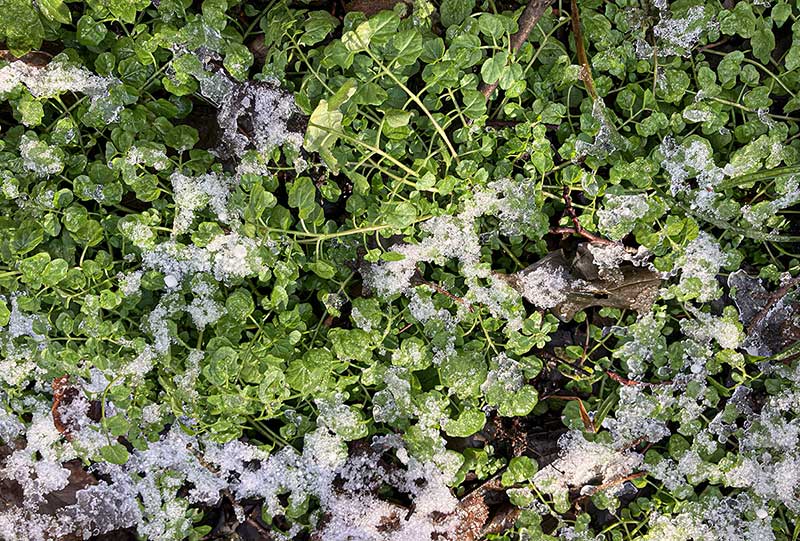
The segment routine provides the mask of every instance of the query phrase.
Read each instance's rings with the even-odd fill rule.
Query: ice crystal
[[[614,240],[619,240],[632,231],[634,224],[646,214],[649,209],[648,198],[647,194],[621,195],[607,194],[604,200],[603,208],[597,211],[599,231]]]
[[[642,462],[641,455],[628,451],[620,451],[607,444],[587,441],[579,431],[572,431],[562,436],[559,441],[560,457],[554,462],[541,469],[533,478],[534,485],[540,490],[550,494],[561,504],[565,504],[570,489],[582,489],[590,483],[601,484],[620,479],[633,472]]]
[[[186,231],[191,227],[197,212],[209,206],[223,224],[232,224],[238,217],[233,215],[228,206],[228,200],[235,181],[232,177],[223,174],[209,173],[196,177],[188,177],[180,173],[176,172],[169,177],[173,187],[173,194],[176,206],[176,212],[173,224],[173,234],[177,235]]]
[[[302,133],[290,130],[288,124],[292,116],[298,112],[292,95],[280,89],[277,84],[260,81],[250,81],[236,86],[227,94],[218,111],[217,121],[222,130],[223,154],[232,154],[240,157],[248,148],[254,148],[260,152],[267,152],[279,145],[289,144],[298,147],[302,145]],[[243,123],[247,127],[242,130]]]
[[[22,61],[12,62],[0,70],[0,94],[5,94],[10,92],[20,85],[24,86],[34,96],[38,98],[54,98],[66,92],[81,93],[96,98],[102,95],[108,91],[109,86],[116,83],[116,79],[100,77],[82,67],[71,65],[64,61],[55,60],[42,67],[30,65]]]
[[[23,159],[23,166],[40,177],[46,177],[60,173],[64,168],[63,155],[57,147],[50,147],[45,143],[28,134],[23,134],[19,146],[20,154]]]
[[[696,238],[686,246],[683,253],[676,261],[676,269],[680,269],[680,279],[676,290],[689,294],[702,303],[716,299],[722,291],[717,282],[716,277],[722,267],[728,263],[730,257],[721,248],[717,241],[708,233],[701,231]]]

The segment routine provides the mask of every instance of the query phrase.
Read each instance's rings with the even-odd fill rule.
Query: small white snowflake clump
[[[710,497],[698,502],[688,501],[681,507],[679,512],[672,515],[664,515],[657,512],[651,515],[648,532],[641,541],[740,541],[744,539],[751,541],[774,541],[775,537],[770,521],[769,513],[765,513],[763,509],[745,495],[724,498]],[[746,518],[747,513],[752,513],[753,520]]]
[[[50,147],[45,143],[28,134],[23,134],[21,138],[19,148],[20,154],[23,160],[23,166],[28,170],[40,177],[46,177],[58,174],[64,169],[63,155],[60,150],[55,147]]]
[[[537,307],[543,309],[553,308],[567,300],[570,291],[574,281],[570,276],[565,268],[556,265],[542,264],[529,271],[521,271],[519,278],[519,283],[523,297]]]
[[[203,329],[207,326],[217,322],[225,313],[225,309],[223,305],[215,300],[212,296],[215,290],[207,281],[199,281],[192,289],[194,297],[190,303],[186,306],[186,312],[190,315],[195,326],[199,329]]]
[[[667,352],[667,344],[666,339],[662,334],[666,321],[663,313],[650,312],[642,316],[634,323],[622,329],[624,333],[621,345],[613,353],[613,357],[620,359],[624,362],[629,377],[634,379],[642,377],[655,359],[663,358]]]
[[[258,152],[265,153],[278,146],[288,144],[299,148],[303,141],[303,133],[291,131],[288,127],[289,119],[299,111],[291,93],[280,90],[278,82],[250,81],[234,87],[225,97],[219,108],[217,119],[222,131],[222,146],[230,153],[240,157],[248,148],[255,148]],[[239,127],[242,121],[250,126],[246,135]]]
[[[662,17],[658,23],[653,27],[653,33],[661,41],[658,49],[660,57],[678,54],[688,56],[702,34],[713,26],[704,22],[705,16],[705,6],[693,6],[687,12],[684,18]]]
[[[725,171],[714,164],[711,145],[707,141],[696,139],[692,140],[688,146],[684,144],[678,145],[672,137],[666,137],[662,142],[659,148],[664,157],[661,165],[668,174],[671,182],[671,192],[673,196],[689,190],[688,179],[697,178],[699,188],[703,190],[711,189],[722,180],[726,175]]]
[[[211,240],[206,247],[207,251],[212,254],[212,271],[217,280],[227,283],[259,274],[265,267],[262,259],[258,254],[259,244],[253,239],[241,236],[235,233],[218,236]]]
[[[649,211],[648,194],[619,195],[607,194],[603,201],[603,208],[597,211],[598,221],[598,227],[601,233],[613,240],[619,240],[631,232],[637,220],[641,219]]]
[[[680,298],[694,298],[700,302],[708,302],[716,299],[721,295],[721,290],[716,278],[721,268],[727,264],[729,260],[728,254],[724,253],[715,239],[708,233],[701,231],[696,238],[686,246],[682,255],[676,260],[675,269],[680,271],[680,279],[678,284],[672,288]]]
[[[560,456],[557,460],[541,469],[533,478],[534,485],[540,490],[553,496],[557,510],[569,508],[569,489],[583,490],[591,481],[601,484],[619,480],[632,473],[642,462],[642,456],[634,452],[617,450],[609,444],[587,441],[579,431],[572,431],[563,435],[559,440]]]
[[[117,277],[119,284],[120,291],[127,297],[133,296],[140,291],[141,285],[141,280],[143,275],[143,271],[132,271],[128,273],[119,273]]]
[[[143,252],[142,257],[143,266],[147,269],[157,270],[167,276],[171,276],[170,283],[175,279],[179,284],[188,277],[201,273],[211,274],[217,280],[225,283],[257,275],[265,268],[262,258],[258,253],[260,245],[253,239],[233,233],[219,235],[211,239],[205,247],[199,247],[193,244],[184,245],[172,240],[157,244],[150,250]]]
[[[239,216],[231,216],[232,212],[228,209],[228,199],[235,182],[234,178],[223,174],[209,173],[196,177],[188,177],[180,173],[176,172],[169,177],[173,187],[173,194],[176,206],[176,211],[173,223],[173,235],[177,235],[187,231],[193,223],[197,212],[209,206],[223,224],[231,224]]]
[[[588,143],[581,140],[576,141],[575,146],[575,156],[572,162],[577,162],[579,158],[589,155],[594,156],[605,156],[615,151],[617,146],[614,143],[614,128],[607,117],[606,106],[602,98],[598,98],[594,100],[592,110],[592,117],[599,123],[599,128],[592,143]]]
[[[762,201],[753,205],[744,205],[741,210],[743,218],[752,226],[756,228],[762,228],[766,222],[778,212],[782,210],[797,204],[800,200],[800,176],[793,175],[781,185],[782,195],[773,200]]]
[[[723,348],[730,349],[737,349],[746,337],[734,313],[724,317],[717,317],[689,305],[688,309],[695,319],[686,319],[681,321],[681,328],[686,335],[704,343],[714,340]]]
[[[663,402],[659,397],[646,392],[643,386],[631,385],[633,386],[624,386],[619,387],[619,401],[612,416],[607,417],[602,421],[602,426],[610,431],[615,444],[619,448],[625,448],[637,441],[646,441],[650,443],[656,443],[671,434],[665,420],[658,418],[659,413],[663,411]]]
[[[23,61],[11,62],[0,70],[0,94],[9,93],[19,85],[23,85],[34,96],[38,98],[53,98],[67,92],[82,93],[92,97],[96,97],[102,95],[108,91],[109,86],[115,83],[116,79],[99,77],[82,67],[55,60],[42,67],[30,65]]]
[[[514,359],[509,357],[504,353],[499,353],[493,360],[493,369],[489,371],[484,382],[481,386],[481,390],[485,393],[492,388],[497,392],[498,387],[505,393],[513,393],[524,387],[525,381],[521,363]]]
[[[169,164],[169,160],[164,151],[150,146],[140,146],[132,145],[126,154],[125,163],[129,165],[138,165],[142,164],[153,167],[159,171],[167,168]]]

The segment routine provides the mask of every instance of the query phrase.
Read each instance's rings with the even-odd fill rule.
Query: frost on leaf
[[[625,195],[619,195],[607,194],[603,203],[603,208],[597,211],[599,231],[613,240],[619,240],[631,232],[635,224],[648,213],[650,207],[648,203],[649,196],[645,194]]]
[[[20,154],[23,160],[23,166],[28,170],[32,172],[39,177],[46,177],[59,174],[64,169],[63,152],[56,147],[51,147],[45,143],[28,134],[24,134],[21,139],[19,147]]]
[[[712,29],[714,25],[709,23],[709,17],[705,17],[705,6],[691,6],[683,17],[675,18],[662,11],[660,20],[653,28],[653,33],[659,41],[657,48],[659,56],[681,55],[688,56],[703,34]]]
[[[570,491],[582,492],[588,486],[597,486],[619,480],[632,473],[642,463],[642,456],[637,453],[617,450],[609,444],[587,441],[579,431],[565,433],[559,440],[560,454],[557,460],[541,469],[533,478],[534,485],[540,490],[553,496],[557,510],[565,511],[569,506]]]
[[[221,223],[232,224],[238,217],[228,206],[228,200],[232,190],[235,186],[235,178],[226,175],[217,173],[209,173],[196,177],[189,177],[175,171],[170,177],[176,208],[176,212],[173,224],[173,234],[177,235],[186,231],[190,228],[195,219],[197,212],[209,206]]]
[[[55,60],[42,67],[33,66],[21,61],[11,62],[0,70],[0,94],[7,94],[19,86],[23,86],[34,96],[38,98],[53,98],[67,92],[73,92],[85,94],[95,99],[108,92],[108,88],[113,84],[117,83],[116,79],[100,77],[81,67],[72,65],[65,61]]]
[[[729,255],[722,251],[721,247],[713,237],[702,230],[696,238],[686,246],[683,253],[676,261],[675,268],[680,271],[679,283],[670,288],[679,299],[689,299],[694,298],[701,303],[717,299],[721,293],[716,277],[722,267],[728,263]]]
[[[302,145],[303,135],[292,126],[299,117],[299,111],[291,94],[280,89],[276,83],[261,81],[249,81],[237,85],[233,88],[219,107],[217,120],[221,131],[221,139],[217,152],[221,158],[240,156],[248,149],[253,148],[260,152],[268,152],[278,146],[289,144],[295,147]]]
[[[763,507],[744,494],[734,497],[708,496],[699,501],[688,501],[674,515],[652,514],[649,523],[649,531],[641,540],[646,541],[687,541],[692,540],[715,541],[739,541],[745,539],[752,541],[774,541],[775,537],[770,522],[770,513]]]

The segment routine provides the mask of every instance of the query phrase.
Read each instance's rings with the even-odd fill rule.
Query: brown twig
[[[546,9],[556,0],[530,0],[520,16],[518,20],[518,31],[510,37],[510,44],[512,52],[516,53],[527,39]],[[499,81],[489,84],[482,83],[478,90],[488,99],[497,88]]]
[[[568,186],[564,186],[562,195],[565,203],[565,212],[570,218],[575,227],[553,227],[548,231],[552,234],[575,234],[583,237],[591,242],[606,245],[612,245],[617,243],[593,234],[586,230],[581,224],[572,203]]]
[[[598,97],[596,92],[587,55],[584,47],[580,19],[576,0],[571,0],[571,10],[570,14],[574,39],[579,63],[581,67],[581,72],[580,76],[583,81],[588,94],[590,95],[593,101]]]
[[[606,370],[605,373],[613,380],[623,385],[628,386],[639,386],[639,385],[652,387],[662,385],[668,385],[674,382],[670,380],[656,383],[645,382],[634,380],[628,379],[610,370]]]
[[[455,302],[461,304],[466,307],[468,311],[472,313],[474,309],[466,300],[451,293],[439,285],[420,278],[420,283],[427,286],[431,288],[435,291],[449,298]]]
[[[698,49],[697,53],[701,53],[707,50],[711,50],[728,42],[730,38],[726,37],[716,42],[706,45]]]

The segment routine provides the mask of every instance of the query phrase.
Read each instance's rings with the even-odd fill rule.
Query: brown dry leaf
[[[577,312],[593,306],[600,306],[634,310],[640,312],[648,311],[657,297],[662,280],[660,274],[648,266],[642,253],[632,254],[620,245],[602,245],[582,242],[578,247],[577,255],[570,262],[563,250],[553,251],[539,261],[520,271],[509,276],[499,275],[522,294],[524,290],[522,285],[525,275],[542,268],[558,278],[559,282],[567,284],[560,293],[567,297],[551,309],[556,316],[565,321],[571,320]]]
[[[485,538],[487,534],[500,533],[507,530],[513,526],[519,515],[519,509],[510,504],[500,480],[499,474],[491,478],[461,499],[457,510],[459,522],[454,539],[460,541],[477,541]]]
[[[731,289],[731,295],[739,311],[740,319],[747,331],[746,338],[742,347],[748,354],[769,357],[781,353],[800,341],[800,301],[797,293],[798,279],[791,280],[773,294],[766,290],[760,278],[748,275],[745,271],[739,270],[728,276],[728,285]]]

